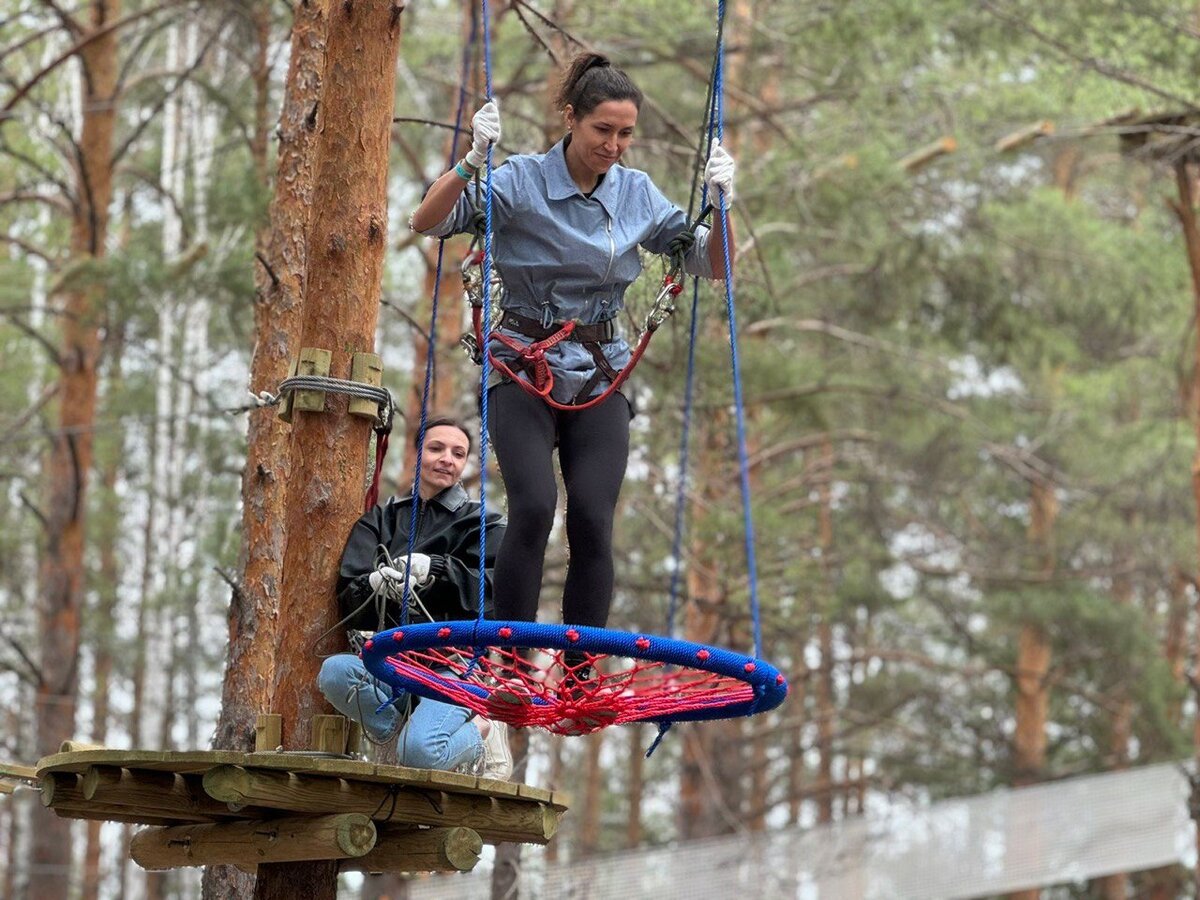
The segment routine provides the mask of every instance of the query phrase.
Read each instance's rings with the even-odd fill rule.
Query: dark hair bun
[[[609,58],[600,53],[586,52],[576,56],[565,74],[556,98],[556,106],[560,111],[570,105],[576,116],[585,117],[601,103],[611,100],[630,100],[640,109],[642,93],[624,71],[613,66]]]

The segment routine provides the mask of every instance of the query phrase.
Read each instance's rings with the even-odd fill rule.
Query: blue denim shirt
[[[613,165],[589,199],[568,174],[562,140],[544,154],[513,156],[493,171],[493,253],[495,267],[502,280],[501,308],[549,324],[574,320],[581,324],[595,324],[615,317],[624,306],[624,293],[642,272],[638,246],[658,255],[666,251],[669,242],[687,226],[685,213],[665,198],[645,172]],[[562,341],[545,353],[555,377],[554,400],[570,403],[592,375],[596,364],[586,349],[576,342]],[[441,236],[465,232],[470,226],[473,205],[465,192],[447,218],[425,234]],[[686,273],[712,278],[707,252],[709,229],[702,226],[685,261]],[[625,339],[619,335],[601,346],[610,364],[619,371],[628,363],[631,351]],[[488,347],[497,359],[510,363],[516,354],[495,339]],[[525,344],[530,339],[507,329],[503,331]],[[591,394],[599,394],[609,385],[602,378]]]

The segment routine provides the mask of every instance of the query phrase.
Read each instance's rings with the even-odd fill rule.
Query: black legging
[[[497,456],[508,498],[508,523],[494,567],[494,600],[497,619],[535,621],[545,553],[556,510],[557,492],[552,456],[557,437],[560,464],[567,493],[566,525],[569,559],[562,604],[564,623],[605,626],[614,588],[612,541],[614,513],[628,458],[630,410],[627,400],[617,393],[590,410],[557,411],[511,382],[493,386],[489,393],[489,435]]]

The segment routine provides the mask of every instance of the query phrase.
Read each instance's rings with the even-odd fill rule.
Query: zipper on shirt
[[[606,282],[611,270],[612,265],[615,257],[615,242],[612,232],[612,218],[606,214],[606,229],[610,250],[608,265],[605,273],[602,279],[602,283]]]

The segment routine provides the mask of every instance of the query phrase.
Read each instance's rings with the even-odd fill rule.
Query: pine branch
[[[0,310],[0,313],[6,313],[12,326],[32,338],[44,348],[54,363],[61,368],[65,362],[58,349],[51,341],[30,325],[19,318],[10,314],[8,310]]]
[[[22,503],[34,516],[38,521],[43,531],[49,532],[49,524],[47,518],[36,504],[26,494],[22,489],[18,496]]]
[[[24,202],[45,204],[58,211],[69,215],[72,211],[69,205],[61,198],[46,194],[39,191],[26,188],[19,188],[8,192],[0,193],[0,206]]]
[[[73,35],[77,37],[81,35],[83,30],[79,23],[70,12],[65,10],[54,0],[40,0],[41,4],[51,10],[57,17],[62,27]]]
[[[82,38],[47,64],[22,85],[0,110],[0,122],[10,118],[13,109],[42,80],[66,62],[73,58],[93,42],[115,31],[165,10],[191,1],[189,0],[166,0],[158,6],[152,7],[131,13],[115,21],[90,31]]]
[[[0,152],[27,166],[43,179],[57,187],[69,204],[74,205],[74,199],[69,185],[63,180],[35,159],[27,154],[14,148],[5,141],[0,139]]]
[[[1026,18],[1010,13],[991,0],[981,0],[981,6],[994,16],[1023,31],[1066,57],[1075,61],[1103,76],[1121,83],[1144,90],[1159,98],[1182,104],[1189,110],[1197,110],[1197,105],[1194,101],[1158,87],[1142,78],[1094,56],[1089,56],[1068,46],[1063,42],[1036,27]]]
[[[0,431],[4,433],[12,433],[21,429],[44,408],[47,403],[57,395],[60,387],[59,382],[50,382],[43,389],[36,401],[27,409],[14,419],[4,424]]]
[[[213,45],[221,35],[232,14],[227,13],[209,35],[206,41],[189,67],[177,76],[175,83],[162,95],[146,116],[145,114],[133,131],[114,152],[111,161],[114,166],[118,163],[131,146],[157,117],[171,97],[177,93],[202,63]]]
[[[0,233],[0,243],[6,243],[18,248],[28,255],[37,257],[45,261],[52,266],[57,265],[57,260],[53,258],[44,250],[20,238],[4,233]]]

